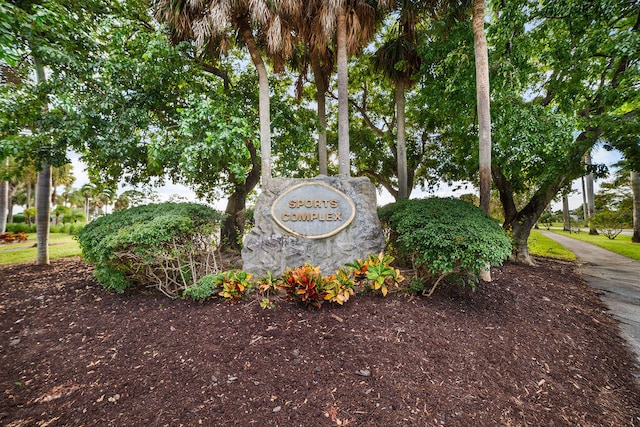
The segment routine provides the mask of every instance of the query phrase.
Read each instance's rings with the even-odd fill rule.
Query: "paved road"
[[[543,234],[561,244],[576,255],[580,264],[583,276],[591,286],[602,291],[601,299],[606,303],[613,316],[620,321],[621,334],[629,343],[631,348],[636,354],[637,359],[640,364],[640,262],[587,243],[550,232],[542,231]]]

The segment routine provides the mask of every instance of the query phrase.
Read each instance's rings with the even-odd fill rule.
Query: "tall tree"
[[[81,87],[80,81],[90,75],[95,45],[91,35],[100,15],[109,7],[108,3],[81,0],[75,1],[12,1],[10,15],[0,14],[2,29],[0,38],[4,38],[4,31],[9,29],[13,42],[8,53],[4,46],[1,51],[4,59],[13,55],[16,60],[7,62],[15,67],[16,79],[10,79],[8,86],[3,85],[1,98],[3,106],[0,112],[0,125],[4,137],[0,142],[0,155],[10,152],[21,165],[35,164],[39,170],[36,197],[38,227],[37,232],[37,263],[48,264],[48,240],[51,182],[50,167],[66,163],[66,152],[73,140],[78,141],[78,118],[73,109],[72,94]]]
[[[4,233],[6,229],[7,220],[8,216],[9,198],[9,178],[6,173],[8,168],[8,159],[7,157],[5,164],[0,166],[0,233]]]
[[[472,25],[473,29],[476,84],[477,107],[479,139],[479,171],[480,193],[480,205],[486,214],[490,215],[491,179],[491,128],[489,74],[487,42],[484,27],[485,15],[484,0],[473,0]]]
[[[588,224],[590,235],[597,235],[598,233],[593,222],[595,214],[595,202],[594,179],[594,174],[592,168],[592,161],[591,152],[588,152],[584,158],[587,173],[585,177],[585,181],[586,199],[587,203],[584,207]]]
[[[36,197],[36,231],[37,251],[36,262],[40,265],[48,265],[50,261],[49,258],[49,240],[52,186],[51,173],[51,164],[45,159],[43,159],[37,176]],[[34,56],[34,62],[38,86],[46,84],[45,68],[35,53]],[[49,110],[48,101],[48,97],[45,98],[42,108],[45,113]]]
[[[339,175],[350,176],[349,107],[348,82],[348,57],[356,52],[372,39],[375,33],[377,25],[380,21],[382,10],[391,4],[390,0],[339,0],[335,2],[325,2],[325,7],[321,8],[324,34],[331,34],[335,32],[338,82],[338,141]]]
[[[586,3],[576,1],[543,3],[532,0],[527,2],[504,0],[493,4],[493,20],[487,28],[488,38],[492,45],[492,90],[493,152],[491,169],[494,184],[500,193],[505,219],[504,227],[511,230],[514,243],[514,259],[527,263],[532,262],[528,253],[527,242],[530,231],[545,208],[565,183],[584,174],[581,158],[599,140],[615,141],[614,134],[627,134],[634,122],[628,114],[636,108],[637,89],[630,83],[638,79],[638,69],[628,65],[636,51],[627,49],[631,40],[637,39],[637,11],[630,4],[602,2]],[[478,158],[471,150],[470,130],[474,128],[475,118],[459,114],[473,105],[473,88],[469,84],[470,57],[472,33],[463,23],[441,39],[442,43],[430,43],[422,54],[433,62],[424,72],[418,103],[435,107],[435,112],[425,108],[424,119],[443,122],[437,132],[442,146],[455,154],[456,161],[442,164],[441,172],[458,169],[452,176],[469,177],[469,171],[477,170]],[[516,205],[515,196],[526,191],[529,196],[526,203]],[[437,35],[438,29],[434,28],[432,34]],[[531,93],[541,94],[532,98]],[[440,102],[445,96],[448,102]]]
[[[412,189],[408,187],[408,182],[405,107],[405,92],[415,81],[416,74],[420,67],[421,62],[416,47],[417,40],[416,25],[419,20],[419,3],[412,0],[404,0],[398,3],[398,18],[391,35],[375,53],[373,57],[374,66],[394,82],[395,86],[395,96],[397,131],[397,141],[396,145],[397,159],[398,191],[398,199],[408,198]]]
[[[633,199],[633,229],[632,242],[636,243],[640,243],[640,174],[637,172],[632,170],[630,173],[630,184],[632,189]]]
[[[242,0],[238,1],[211,0],[195,2],[187,2],[167,0],[156,0],[153,5],[156,17],[172,26],[176,40],[195,39],[199,46],[223,42],[228,43],[229,28],[236,28],[247,48],[258,75],[259,87],[260,137],[261,173],[263,184],[266,185],[271,177],[271,156],[270,107],[269,98],[270,94],[268,74],[263,55],[259,48],[252,26],[258,25],[271,55],[285,57],[291,54],[292,48],[290,29],[286,20],[281,18],[285,12],[295,8],[297,3],[292,0],[276,2]]]

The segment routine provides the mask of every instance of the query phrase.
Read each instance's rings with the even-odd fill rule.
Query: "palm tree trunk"
[[[473,0],[473,12],[472,23],[474,39],[474,48],[476,75],[477,108],[479,131],[479,171],[480,193],[480,206],[486,214],[490,216],[491,169],[491,130],[488,55],[486,36],[484,30],[484,19],[485,15],[484,0]],[[525,248],[520,248],[516,253],[520,254],[522,249],[525,253],[521,255],[525,260],[529,259],[528,250],[526,246],[527,233],[523,236]],[[481,278],[486,281],[492,281],[488,265],[486,270],[481,272]]]
[[[0,233],[4,233],[6,229],[7,219],[8,215],[9,189],[9,185],[8,181],[0,181]]]
[[[31,200],[32,188],[32,184],[31,180],[28,180],[26,183],[26,198],[25,209],[30,209],[31,207]]]
[[[484,30],[484,19],[485,15],[484,4],[484,0],[473,0],[473,26],[476,79],[477,105],[479,132],[479,169],[480,191],[480,205],[486,214],[490,214],[491,169],[491,132],[490,101],[488,56],[486,36]]]
[[[350,177],[350,158],[349,135],[348,102],[348,83],[347,40],[346,13],[343,5],[337,16],[337,59],[338,81],[338,144],[339,166],[339,175]]]
[[[259,82],[259,111],[261,154],[261,169],[262,185],[265,186],[271,178],[271,150],[270,127],[270,94],[267,70],[250,27],[247,17],[243,17],[238,20],[240,32],[248,49],[253,63],[258,74]]]
[[[566,231],[571,231],[570,220],[569,206],[568,195],[567,196],[566,194],[562,196],[563,208],[563,230]]]
[[[405,122],[405,82],[401,79],[396,82],[395,96],[397,121],[397,146],[398,190],[398,199],[404,199],[409,197],[409,192],[407,174],[407,156],[406,145]]]
[[[42,171],[38,173],[36,193],[36,217],[37,265],[49,265],[49,250],[48,246],[50,226],[50,197],[52,184],[51,183],[51,167],[44,160],[42,163]]]
[[[317,105],[317,112],[320,128],[318,131],[318,150],[319,172],[322,175],[328,175],[327,152],[327,136],[326,105],[326,91],[325,80],[318,55],[311,52],[311,59],[312,69],[314,76],[314,80],[317,91],[316,99]]]
[[[631,171],[630,176],[631,185],[633,197],[633,229],[632,242],[636,243],[640,243],[640,174],[634,171]]]
[[[587,203],[588,213],[587,213],[589,229],[589,235],[599,235],[593,224],[593,218],[595,214],[595,205],[594,184],[594,180],[593,173],[590,171],[586,178],[586,185]],[[590,152],[585,155],[585,163],[588,167],[592,165],[591,154]]]
[[[51,167],[47,162],[43,160],[41,166],[42,170],[37,174],[36,193],[36,228],[37,258],[36,263],[39,265],[49,265],[49,248],[48,246],[50,226],[50,217],[52,180]],[[37,56],[34,56],[34,61],[38,85],[39,84],[46,82],[46,77],[44,67]],[[42,108],[47,111],[48,105],[45,103]]]
[[[585,179],[583,175],[581,178],[582,191],[583,201],[583,220],[586,222],[588,218],[587,199],[585,181]]]

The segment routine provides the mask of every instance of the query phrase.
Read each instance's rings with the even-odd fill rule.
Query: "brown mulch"
[[[0,424],[10,426],[186,426],[204,425],[275,426],[550,426],[640,426],[640,388],[634,379],[633,358],[593,289],[587,287],[572,264],[544,260],[536,267],[509,264],[493,270],[494,282],[479,284],[476,293],[454,284],[445,285],[429,298],[396,294],[386,298],[357,295],[343,307],[328,305],[312,313],[283,300],[272,310],[262,310],[257,301],[233,305],[212,302],[203,304],[170,299],[143,289],[120,295],[105,292],[92,280],[91,269],[78,258],[53,261],[51,266],[16,265],[0,267]]]

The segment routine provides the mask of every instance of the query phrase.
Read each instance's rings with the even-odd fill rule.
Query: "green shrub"
[[[197,301],[202,301],[208,298],[213,297],[221,291],[222,287],[222,274],[208,274],[199,279],[197,283],[186,288],[183,293],[183,297],[190,297]]]
[[[488,265],[499,265],[511,255],[511,247],[510,242],[498,222],[488,216],[479,208],[460,200],[443,198],[405,200],[380,208],[378,213],[382,222],[390,228],[389,236],[389,248],[401,259],[410,261],[420,277],[427,278],[435,285],[446,276],[456,273],[463,277],[473,288],[480,272],[486,269]]]
[[[77,237],[86,260],[95,264],[95,277],[107,289],[123,292],[127,288],[135,284],[155,287],[172,298],[180,296],[188,286],[197,284],[199,279],[205,275],[217,272],[217,263],[215,255],[216,245],[215,234],[223,218],[222,214],[204,205],[184,203],[166,203],[160,204],[139,206],[102,216],[86,225],[80,232]]]
[[[84,224],[66,224],[62,225],[50,225],[50,233],[64,233],[73,235],[77,235],[84,226]]]
[[[15,214],[12,219],[12,223],[19,223],[23,224],[26,223],[26,220],[24,215],[22,214]]]
[[[604,210],[596,213],[593,219],[593,223],[595,227],[600,233],[605,235],[608,239],[613,240],[620,234],[625,226],[627,221],[625,217],[622,213],[610,210]]]
[[[34,224],[30,226],[24,223],[17,223],[13,222],[15,223],[8,223],[6,226],[6,232],[17,233],[23,232],[28,233],[32,233],[36,231],[36,228]]]

